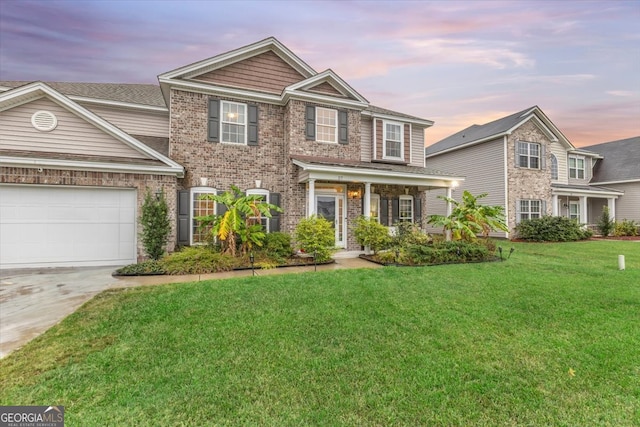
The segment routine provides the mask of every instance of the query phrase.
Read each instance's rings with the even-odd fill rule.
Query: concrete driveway
[[[70,268],[15,270],[0,270],[0,358],[23,345],[59,322],[97,294],[118,281],[110,275],[117,267],[93,267],[91,268]]]

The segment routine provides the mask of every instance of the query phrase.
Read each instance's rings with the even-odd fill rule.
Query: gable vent
[[[52,113],[48,111],[38,111],[33,114],[31,120],[32,125],[39,131],[47,132],[52,130],[56,128],[57,124],[57,120],[56,116]]]

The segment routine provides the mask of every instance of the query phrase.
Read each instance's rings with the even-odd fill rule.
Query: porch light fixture
[[[262,180],[258,179],[256,179],[255,182],[255,188],[262,188]]]
[[[357,199],[360,198],[360,191],[359,189],[357,190],[352,190],[348,192],[349,198],[353,199]]]

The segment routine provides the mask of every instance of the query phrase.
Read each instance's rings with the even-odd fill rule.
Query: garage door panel
[[[66,187],[26,186],[0,186],[0,268],[11,268],[49,266],[120,265],[136,262],[136,190]]]

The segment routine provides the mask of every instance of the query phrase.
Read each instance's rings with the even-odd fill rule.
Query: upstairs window
[[[551,176],[552,180],[558,180],[558,162],[557,157],[553,154],[551,154]]]
[[[225,143],[246,144],[246,136],[247,122],[246,105],[227,101],[221,101],[222,107],[222,118],[221,116],[222,131],[221,142]]]
[[[581,179],[585,179],[585,161],[584,157],[573,156],[569,156],[569,174],[570,178]]]
[[[336,143],[338,135],[338,128],[337,124],[338,120],[337,115],[337,110],[319,107],[316,107],[316,131],[317,141],[322,142]]]
[[[403,125],[399,123],[388,122],[384,122],[383,159],[404,160],[404,142]]]
[[[517,141],[517,154],[516,156],[517,166],[524,168],[535,169],[540,169],[541,161],[541,146],[537,143]]]

